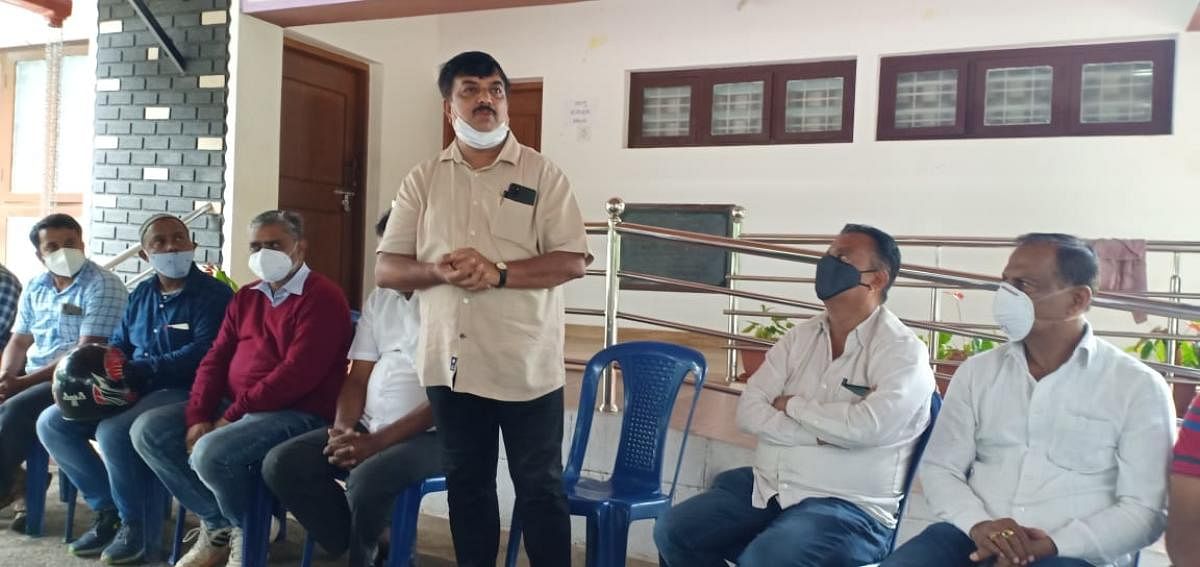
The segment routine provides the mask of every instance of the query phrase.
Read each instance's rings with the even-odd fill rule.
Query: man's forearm
[[[584,254],[558,251],[531,258],[507,263],[508,269],[506,287],[518,289],[547,289],[559,286],[567,282],[584,276],[586,265]]]
[[[444,283],[442,279],[438,274],[434,264],[417,261],[414,257],[388,253],[380,253],[377,258],[375,273],[377,286],[402,291],[413,291],[426,289]]]
[[[333,426],[340,429],[352,430],[362,417],[367,393],[367,383],[374,364],[369,362],[356,360],[352,364],[351,370],[341,389],[338,397],[335,418]]]

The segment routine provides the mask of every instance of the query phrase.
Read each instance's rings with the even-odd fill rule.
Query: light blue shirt
[[[60,291],[55,288],[52,275],[48,272],[33,278],[22,292],[13,334],[31,335],[35,341],[26,354],[26,373],[33,372],[48,365],[76,344],[81,336],[110,337],[121,322],[128,299],[127,290],[121,278],[88,260],[67,288]]]
[[[254,288],[264,293],[268,298],[271,303],[272,307],[277,307],[283,303],[286,299],[292,295],[302,295],[304,284],[308,276],[312,272],[305,262],[290,279],[282,286],[277,290],[273,290],[268,282],[262,281]]]

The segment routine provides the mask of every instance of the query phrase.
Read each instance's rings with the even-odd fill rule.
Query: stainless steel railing
[[[796,247],[792,244],[826,245],[833,239],[832,235],[741,234],[739,238],[728,238],[699,233],[621,222],[625,202],[614,197],[605,204],[608,220],[602,223],[587,223],[587,234],[606,236],[608,256],[604,270],[588,270],[588,275],[605,277],[605,306],[604,310],[568,309],[569,314],[604,317],[604,347],[612,346],[617,340],[617,320],[631,321],[725,339],[727,343],[727,380],[732,380],[736,373],[736,344],[770,346],[771,342],[737,335],[738,317],[756,314],[738,309],[736,299],[743,298],[819,312],[824,305],[735,288],[738,281],[782,282],[812,281],[810,279],[741,275],[733,262],[729,287],[714,286],[648,274],[621,271],[620,262],[621,236],[631,235],[716,248],[732,252],[735,259],[742,254],[815,265],[825,252]],[[1170,357],[1166,364],[1147,360],[1148,365],[1162,371],[1173,383],[1193,385],[1200,384],[1200,370],[1175,365],[1174,354],[1176,341],[1193,339],[1179,333],[1179,320],[1200,320],[1200,306],[1181,302],[1200,295],[1182,293],[1179,273],[1179,254],[1200,252],[1200,242],[1148,241],[1147,250],[1175,254],[1175,266],[1171,291],[1137,295],[1100,292],[1093,297],[1094,307],[1131,312],[1142,312],[1165,317],[1172,323],[1167,333],[1145,333],[1098,331],[1099,336],[1168,340]],[[668,285],[677,289],[727,295],[730,304],[723,314],[729,317],[728,330],[720,331],[618,310],[621,278]],[[945,323],[940,321],[938,292],[949,289],[971,289],[994,290],[1000,278],[932,266],[905,264],[900,268],[901,286],[929,288],[932,296],[930,321],[904,319],[910,327],[929,331],[931,335],[941,332],[1002,342],[1004,338],[994,332],[995,326]],[[913,246],[1011,247],[1017,243],[1011,239],[960,237],[898,237],[898,244]],[[603,379],[598,410],[617,411],[615,378],[607,374]],[[738,209],[734,216],[735,236],[740,232],[745,210]],[[954,361],[934,361],[938,364],[955,365]],[[930,340],[931,350],[936,348],[936,340]]]

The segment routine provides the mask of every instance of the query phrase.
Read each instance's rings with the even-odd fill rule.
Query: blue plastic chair
[[[629,525],[634,521],[658,517],[670,508],[685,450],[687,437],[708,367],[702,354],[688,347],[656,342],[629,342],[610,347],[594,355],[584,370],[574,437],[563,477],[571,514],[587,517],[587,566],[592,567],[625,566]],[[615,360],[621,369],[625,408],[616,459],[612,474],[606,481],[580,477],[595,407],[596,392],[601,374]],[[694,393],[684,428],[670,490],[664,494],[662,490],[662,468],[669,423],[679,391],[688,373],[694,374]],[[514,512],[506,557],[507,567],[515,566],[522,535],[519,513]]]
[[[924,451],[931,436],[943,402],[936,388],[931,397],[930,418],[926,428],[915,443],[906,472],[906,476],[903,486],[902,497],[896,515],[897,523],[902,518],[908,502],[912,485],[916,477],[917,470]],[[889,553],[895,549],[897,537],[899,532],[898,528],[894,530],[889,542]]]
[[[259,472],[254,488],[250,509],[243,514],[243,567],[266,567],[270,542],[271,517],[279,520],[281,529],[274,541],[282,541],[286,539],[286,512],[278,502],[263,481]],[[173,565],[184,555],[182,549],[187,511],[181,503],[178,508],[173,537],[172,551],[167,562]]]
[[[413,563],[416,547],[416,541],[421,501],[425,495],[446,490],[446,481],[444,476],[434,476],[409,487],[397,497],[393,510],[390,531],[390,548],[386,565],[390,567],[410,567]],[[314,548],[314,541],[310,535],[305,541],[301,563],[301,567],[311,567]]]
[[[27,472],[26,489],[27,517],[26,534],[35,537],[40,537],[43,533],[45,506],[45,497],[48,487],[45,482],[48,477],[48,454],[40,442],[34,442],[27,456],[26,465]],[[143,536],[145,543],[145,560],[152,562],[157,560],[162,550],[161,529],[171,505],[172,498],[163,485],[155,479],[148,488],[150,493],[146,503],[147,508],[144,512]],[[58,474],[60,499],[66,506],[66,515],[63,541],[68,544],[74,540],[74,523],[78,491],[65,473],[61,469]]]

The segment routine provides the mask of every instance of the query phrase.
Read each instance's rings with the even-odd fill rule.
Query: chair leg
[[[162,528],[167,516],[166,510],[169,509],[171,498],[165,487],[155,479],[150,482],[148,497],[144,502],[143,519],[143,527],[144,557],[147,562],[157,561],[162,551]]]
[[[59,486],[60,500],[65,503],[66,511],[66,515],[63,542],[68,544],[74,540],[73,533],[78,491],[76,487],[71,483],[69,478],[60,470],[58,475],[59,479]]]
[[[617,507],[609,507],[606,520],[601,525],[601,537],[597,548],[598,554],[597,561],[598,567],[624,567],[626,563],[627,545],[630,522],[629,510]]]
[[[177,508],[176,519],[172,541],[172,550],[168,560],[169,564],[174,565],[183,555],[182,547],[185,528],[186,514],[187,512],[181,502]]]
[[[412,565],[415,550],[417,527],[420,511],[421,495],[421,487],[419,483],[406,489],[398,496],[393,510],[392,523],[390,534],[390,547],[387,567],[408,567]]]
[[[314,550],[314,541],[310,534],[305,539],[302,552],[301,567],[311,567]]]
[[[515,509],[513,515],[510,526],[508,542],[506,552],[505,567],[516,567],[522,541],[522,522]]]
[[[585,564],[586,567],[598,567],[601,556],[599,552],[599,548],[603,532],[602,528],[602,524],[606,519],[605,514],[602,509],[594,512],[586,516]]]
[[[270,523],[276,506],[272,495],[266,484],[259,479],[255,484],[253,497],[250,512],[243,517],[243,567],[266,567],[270,540]]]
[[[26,514],[26,534],[33,537],[41,537],[43,533],[44,518],[49,456],[39,442],[35,441],[27,454],[26,461],[26,484],[25,488]]]

